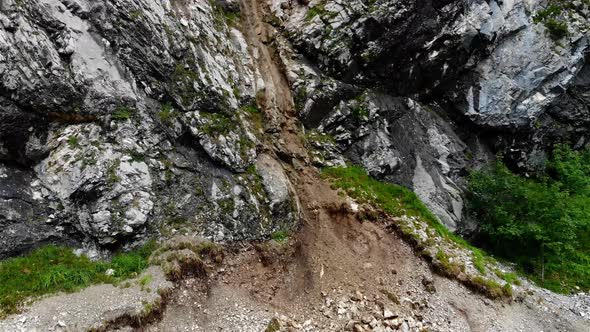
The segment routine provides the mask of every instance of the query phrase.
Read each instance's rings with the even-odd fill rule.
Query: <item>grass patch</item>
[[[486,269],[485,268],[485,258],[483,254],[480,250],[474,250],[472,255],[472,259],[474,266],[481,274],[485,274]]]
[[[351,111],[352,116],[357,119],[364,119],[369,117],[369,112],[363,105],[359,105],[352,108]]]
[[[518,278],[517,274],[513,273],[506,273],[496,269],[494,272],[496,276],[502,279],[508,284],[521,285],[521,283]]]
[[[158,112],[158,116],[160,120],[164,123],[168,125],[172,124],[173,120],[175,119],[178,114],[174,111],[174,109],[170,103],[166,103],[162,105],[162,108],[160,112]]]
[[[289,237],[289,235],[287,231],[278,231],[271,234],[271,239],[274,240],[279,243],[284,243]]]
[[[201,112],[201,115],[208,120],[201,128],[204,133],[212,137],[220,135],[227,135],[232,130],[237,128],[238,124],[236,123],[234,119],[224,114],[218,113],[213,113]]]
[[[465,240],[456,235],[451,232],[442,224],[438,220],[413,192],[406,188],[398,185],[381,182],[369,176],[363,168],[358,166],[349,166],[345,167],[336,167],[326,168],[322,170],[322,175],[332,180],[333,186],[343,189],[353,198],[362,203],[365,202],[370,203],[382,209],[390,215],[400,217],[404,215],[411,216],[416,216],[427,222],[439,235],[454,242],[463,247],[466,247],[472,250],[477,249],[468,244]]]
[[[119,106],[112,114],[112,119],[118,121],[123,121],[127,120],[131,118],[134,112],[135,111],[131,108],[126,106]]]
[[[556,41],[568,36],[570,34],[568,26],[574,19],[574,13],[578,12],[582,17],[586,17],[583,13],[590,9],[590,1],[586,0],[581,1],[575,5],[572,0],[548,0],[546,7],[538,11],[533,17],[533,22],[537,24],[543,24],[551,38]],[[582,22],[579,22],[587,28],[588,26],[586,21]]]
[[[0,317],[17,312],[19,307],[26,299],[52,293],[63,292],[73,292],[96,283],[115,283],[128,278],[136,276],[148,266],[148,257],[156,247],[155,243],[151,242],[144,246],[128,253],[116,254],[110,262],[99,261],[95,262],[84,256],[76,256],[70,248],[51,245],[38,249],[25,256],[8,259],[0,262]],[[115,272],[109,276],[105,272],[112,268]]]
[[[68,137],[67,142],[70,148],[70,149],[74,149],[78,147],[79,146],[79,142],[77,137],[74,135],[72,135]]]
[[[452,277],[456,277],[460,275],[464,271],[465,267],[456,263],[451,261],[451,258],[448,254],[441,250],[440,249],[434,257],[440,262],[442,269],[445,275]]]
[[[317,16],[321,16],[326,13],[326,11],[324,7],[326,5],[322,4],[319,4],[315,6],[310,8],[309,9],[306,14],[305,20],[309,22],[310,21]]]
[[[151,283],[153,279],[152,275],[148,274],[139,279],[138,283],[140,286],[142,290],[146,289]]]
[[[486,292],[489,296],[493,298],[508,297],[512,297],[512,289],[509,283],[503,286],[491,279],[485,278],[480,276],[476,276],[471,279],[473,286],[477,287]]]
[[[280,331],[281,327],[281,325],[277,318],[272,318],[268,324],[264,332],[275,332]]]

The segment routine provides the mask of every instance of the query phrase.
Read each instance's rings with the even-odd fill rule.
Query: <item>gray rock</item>
[[[272,208],[267,205],[267,193],[281,193],[282,188],[259,191],[258,177],[244,172],[255,163],[257,139],[239,107],[255,97],[252,60],[241,32],[225,25],[223,13],[215,2],[193,3],[170,1],[125,0],[116,2],[79,0],[62,2],[43,0],[3,2],[0,14],[0,222],[0,258],[15,255],[49,242],[58,242],[85,248],[127,247],[144,242],[146,237],[191,232],[226,241],[267,237],[277,228],[290,227],[295,220],[291,195],[272,197],[276,201]],[[237,10],[235,0],[219,4],[228,10]]]

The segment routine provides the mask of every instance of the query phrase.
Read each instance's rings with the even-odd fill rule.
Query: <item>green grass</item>
[[[158,116],[163,123],[170,125],[174,119],[177,115],[177,114],[174,110],[174,109],[170,103],[166,103],[162,105],[162,108],[160,112],[158,112]]]
[[[549,0],[544,8],[538,11],[533,17],[533,22],[537,24],[543,24],[547,30],[550,37],[556,41],[568,36],[570,34],[568,26],[572,18],[572,14],[577,11],[580,13],[589,9],[590,7],[590,1],[585,0],[580,2],[578,5],[574,5],[571,0]]]
[[[368,118],[369,116],[369,112],[363,105],[359,105],[357,106],[352,108],[351,112],[354,118],[355,117],[357,119],[361,119]]]
[[[124,121],[130,119],[134,112],[135,111],[131,108],[124,106],[122,106],[118,108],[112,114],[112,119],[118,121]]]
[[[71,135],[70,137],[69,135],[67,142],[70,148],[70,149],[74,149],[79,146],[79,142],[77,137],[75,135]]]
[[[479,250],[473,250],[473,255],[472,253],[474,267],[480,272],[480,273],[485,274],[486,269],[485,268],[485,257],[481,251]]]
[[[363,168],[358,166],[350,166],[346,167],[338,167],[326,168],[322,170],[323,176],[332,180],[333,186],[345,190],[351,197],[363,202],[371,203],[379,207],[392,216],[416,216],[427,222],[439,235],[454,242],[463,247],[466,247],[472,250],[477,250],[463,239],[451,232],[442,224],[438,220],[413,192],[406,188],[398,185],[381,182],[369,176]]]
[[[155,243],[150,243],[129,253],[122,253],[114,256],[111,262],[100,261],[94,262],[85,256],[76,256],[70,248],[51,245],[38,249],[25,256],[12,258],[0,262],[0,317],[17,312],[19,307],[26,299],[59,292],[73,292],[93,284],[102,283],[114,283],[137,275],[148,266],[148,257],[155,248]],[[105,273],[109,269],[114,269],[114,274],[110,276]]]
[[[288,239],[289,235],[287,231],[278,231],[271,234],[271,239],[272,239],[279,243],[283,243],[284,242]]]
[[[204,124],[201,128],[204,133],[211,137],[221,135],[227,135],[231,131],[237,128],[238,125],[234,119],[224,114],[218,113],[213,113],[201,112],[201,115],[209,120],[208,122]]]
[[[311,21],[314,17],[319,16],[321,16],[326,12],[324,8],[324,4],[320,4],[310,8],[306,14],[305,20],[307,21]]]

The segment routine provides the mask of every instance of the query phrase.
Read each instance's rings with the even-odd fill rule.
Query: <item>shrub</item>
[[[480,225],[477,241],[488,249],[501,256],[516,262],[522,270],[530,275],[544,286],[556,291],[567,291],[577,285],[586,289],[590,288],[590,217],[590,150],[577,152],[564,145],[557,145],[550,160],[543,171],[534,178],[524,178],[513,173],[499,161],[493,163],[490,167],[472,173],[469,180],[468,208]]]
[[[577,4],[573,4],[571,0],[549,0],[547,6],[536,13],[533,18],[533,22],[538,24],[542,23],[551,37],[556,40],[566,37],[569,33],[567,20],[569,20],[573,12],[578,11],[582,13],[590,8],[590,1],[585,0]]]

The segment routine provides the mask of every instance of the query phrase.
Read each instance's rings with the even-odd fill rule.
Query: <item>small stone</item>
[[[363,315],[361,319],[361,322],[366,324],[370,323],[373,319],[373,317],[367,314],[368,315]]]
[[[369,324],[369,325],[373,331],[379,324],[379,321],[377,319],[373,318],[373,319]]]
[[[408,332],[410,331],[410,327],[407,321],[404,321],[401,326],[400,330],[403,332]]]
[[[366,330],[361,326],[363,325],[357,324],[355,325],[354,326],[353,331],[356,332],[363,332]]]
[[[363,296],[361,292],[357,290],[353,296],[350,298],[354,301],[361,301],[363,298]]]
[[[384,319],[390,319],[397,318],[398,316],[398,315],[394,313],[392,309],[386,306],[383,309],[383,315]]]
[[[436,289],[434,285],[434,281],[432,278],[425,276],[423,276],[422,279],[422,283],[426,290],[427,291],[430,293],[435,293],[436,291]]]

